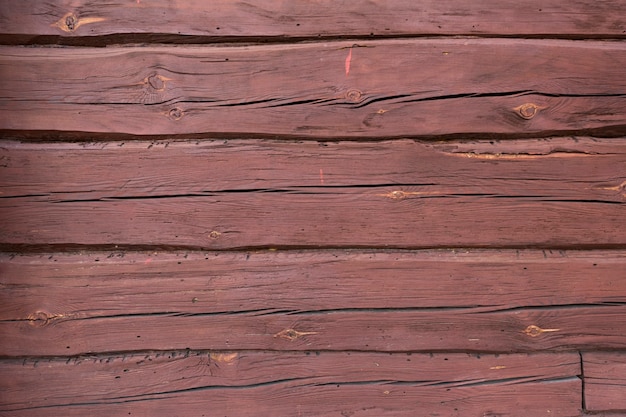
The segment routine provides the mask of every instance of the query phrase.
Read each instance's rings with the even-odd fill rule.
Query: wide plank
[[[181,413],[202,416],[254,417],[272,415],[288,415],[312,417],[360,416],[367,417],[414,417],[416,408],[430,415],[463,416],[467,415],[486,416],[505,415],[513,417],[526,417],[530,411],[534,416],[555,417],[580,417],[580,384],[579,378],[568,378],[563,380],[517,384],[499,384],[483,387],[472,386],[447,392],[441,387],[430,388],[416,387],[411,384],[396,386],[384,383],[360,384],[335,384],[316,386],[298,386],[294,384],[254,387],[247,390],[219,388],[178,393],[164,393],[145,400],[125,399],[110,404],[91,403],[36,409],[29,408],[9,411],[0,415],[14,417],[60,417],[89,416],[102,417],[135,415],[164,417],[177,416]]]
[[[459,308],[341,309],[308,312],[290,311],[259,311],[188,314],[166,313],[106,316],[91,318],[52,316],[0,321],[0,331],[3,335],[0,356],[53,356],[91,353],[154,350],[214,349],[219,350],[343,350],[405,352],[409,351],[530,352],[545,350],[600,349],[626,349],[626,305],[619,303],[614,305],[536,307],[505,309],[489,307]]]
[[[371,142],[342,141],[330,142],[258,140],[254,139],[185,141],[178,140],[71,143],[28,143],[6,140],[0,143],[0,196],[5,198],[24,196],[48,196],[54,200],[74,200],[184,195],[206,195],[217,191],[286,190],[295,187],[333,187],[397,185],[399,187],[413,185],[420,188],[422,195],[446,195],[489,194],[493,196],[540,196],[553,198],[623,202],[626,196],[626,138],[604,139],[585,137],[558,137],[554,138],[499,141],[489,140],[433,142],[402,140]]]
[[[188,0],[184,2],[157,0],[115,3],[84,0],[60,0],[53,3],[30,0],[15,2],[4,0],[0,9],[1,41],[41,42],[60,41],[58,37],[85,37],[84,43],[96,43],[93,37],[105,35],[120,35],[104,40],[111,42],[129,41],[178,42],[209,41],[268,38],[298,38],[429,35],[474,35],[485,36],[502,35],[586,37],[623,37],[626,27],[620,17],[626,14],[626,5],[620,0],[593,1],[583,0],[575,2],[529,0],[521,3],[513,0],[487,0],[477,3],[458,0],[425,0],[418,3],[408,0],[390,0],[383,2],[361,0],[346,2],[327,0],[292,0],[287,2],[263,0],[236,2],[225,0],[212,0],[210,4],[200,0]],[[40,39],[40,35],[47,35],[53,39]],[[6,35],[30,35],[15,38]],[[129,36],[140,34],[152,36]],[[197,39],[191,36],[210,38]]]
[[[0,245],[6,248],[52,245],[57,248],[132,246],[138,248],[201,248],[205,249],[359,247],[386,248],[493,247],[591,248],[615,247],[626,244],[626,230],[623,226],[626,213],[626,204],[612,202],[576,200],[555,200],[549,197],[496,197],[488,195],[422,195],[420,187],[391,187],[325,188],[320,187],[272,192],[257,191],[242,193],[219,192],[203,196],[179,197],[50,201],[47,197],[25,197],[0,200],[0,215],[3,225],[0,235]]]
[[[552,40],[455,38],[325,42],[228,47],[189,47],[34,48],[0,47],[0,90],[4,91],[0,106],[0,130],[16,133],[23,131],[43,137],[96,133],[135,135],[271,136],[329,138],[355,138],[458,135],[530,135],[549,136],[561,132],[593,132],[595,136],[624,134],[626,127],[626,81],[622,74],[626,63],[626,44],[620,42]]]
[[[114,403],[125,403],[128,410],[135,414],[152,407],[151,403],[167,405],[170,401],[180,401],[181,406],[206,398],[215,403],[231,403],[228,415],[294,415],[320,411],[315,404],[324,393],[325,415],[350,415],[351,410],[370,407],[369,394],[376,393],[376,410],[385,414],[415,412],[410,402],[419,401],[421,409],[459,411],[450,415],[494,415],[499,412],[516,415],[522,392],[529,407],[518,411],[550,416],[573,416],[580,403],[581,385],[574,379],[580,375],[580,359],[577,353],[504,355],[447,353],[443,354],[393,354],[346,352],[169,351],[165,352],[148,352],[120,355],[0,360],[0,373],[8,377],[0,379],[0,413],[59,415],[74,406],[96,405],[88,415],[100,415],[115,408]],[[298,393],[296,401],[268,401],[286,394],[290,397]],[[274,412],[281,409],[280,403],[284,406],[284,413],[260,413],[259,408]],[[513,389],[518,393],[510,398],[503,397]],[[210,415],[221,415],[212,405]],[[148,415],[169,415],[160,410]],[[193,391],[204,392],[203,397],[195,397]],[[373,408],[362,415],[371,415]],[[251,409],[253,399],[259,400]]]
[[[316,312],[357,309],[415,309],[488,307],[496,309],[626,303],[626,253],[622,251],[443,250],[435,251],[375,251],[332,250],[328,251],[194,252],[127,252],[123,251],[69,254],[0,255],[0,321],[22,320],[38,326],[62,320],[148,314],[206,314],[254,312],[259,314],[275,312]]]
[[[584,372],[585,398],[586,408],[591,411],[621,411],[626,413],[626,352],[623,351],[619,352],[586,352],[582,353]]]

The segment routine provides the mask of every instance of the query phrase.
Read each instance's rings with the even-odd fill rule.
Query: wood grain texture
[[[622,284],[626,262],[623,252],[451,251],[405,252],[339,251],[305,252],[213,253],[96,253],[88,255],[63,255],[3,256],[0,264],[1,288],[0,330],[4,336],[0,355],[27,356],[74,355],[80,353],[178,349],[372,350],[393,351],[539,351],[543,349],[624,348],[626,328],[624,308],[626,289]]]
[[[620,411],[626,413],[626,352],[584,352],[582,357],[584,369],[585,397],[586,408],[591,411]]]
[[[514,417],[523,412],[549,416],[577,416],[581,392],[579,355],[574,353],[521,355],[413,354],[384,354],[349,352],[216,352],[176,351],[62,359],[1,360],[0,373],[13,377],[0,379],[0,414],[5,415],[61,415],[77,407],[89,415],[103,415],[114,410],[116,416],[123,409],[139,415],[171,415],[160,407],[169,408],[176,402],[188,413],[210,402],[210,415],[246,416],[251,415],[372,415],[376,412],[386,415],[406,415],[416,402],[422,411],[436,411],[451,415],[494,415],[503,412]],[[515,390],[518,400],[502,401]],[[515,411],[512,407],[523,406],[523,410]],[[320,398],[326,404],[320,409]]]
[[[559,132],[595,131],[596,135],[624,133],[626,125],[626,82],[622,74],[626,63],[626,43],[552,40],[466,39],[422,39],[316,43],[235,47],[144,47],[60,49],[4,47],[0,49],[0,89],[5,93],[0,105],[0,129],[7,131],[72,132],[143,135],[270,136],[329,138],[358,138],[485,134],[549,136]]]
[[[453,251],[447,250],[414,252],[334,250],[311,252],[307,251],[231,253],[153,253],[104,252],[78,255],[48,254],[21,256],[4,255],[0,257],[0,320],[30,321],[32,325],[50,324],[62,320],[149,314],[207,314],[257,312],[257,313],[288,312],[294,313],[365,309],[383,312],[387,309],[473,308],[512,309],[526,307],[539,308],[626,303],[626,257],[623,251]]]
[[[414,187],[425,196],[464,195],[519,196],[614,202],[624,202],[626,197],[626,143],[625,139],[602,139],[585,137],[547,138],[549,139],[452,141],[444,143],[401,140],[374,142],[303,142],[263,140],[144,141],[69,143],[24,143],[5,140],[0,146],[0,197],[45,196],[54,201],[116,198],[206,195],[222,191],[286,191],[298,188],[323,187],[381,186]]]
[[[300,274],[314,283],[318,271],[304,272],[291,268],[286,276],[277,263],[262,262],[266,254],[252,256],[251,268],[275,277],[284,288],[269,298],[262,299],[264,277],[258,283],[236,288],[221,283],[235,278],[220,275],[210,268],[214,257],[205,255],[206,273],[195,275],[185,271],[181,256],[181,274],[168,273],[176,258],[155,262],[156,254],[139,262],[121,261],[125,268],[138,271],[131,275],[115,274],[115,260],[109,274],[98,275],[97,268],[86,267],[82,278],[69,270],[74,289],[63,285],[65,268],[60,267],[57,278],[40,279],[44,290],[59,281],[60,290],[53,289],[48,300],[36,295],[15,313],[4,308],[0,329],[3,335],[0,356],[53,356],[103,352],[184,349],[253,350],[342,350],[404,352],[411,351],[451,351],[496,352],[622,348],[626,346],[626,323],[623,298],[607,288],[623,275],[623,256],[601,267],[604,256],[573,262],[571,266],[557,255],[553,268],[560,263],[562,271],[574,271],[577,266],[584,269],[606,271],[606,281],[598,286],[606,288],[593,304],[560,304],[549,296],[555,292],[579,292],[578,299],[582,296],[586,283],[554,285],[544,291],[527,288],[522,284],[498,285],[497,277],[513,267],[468,257],[479,265],[448,265],[437,275],[427,263],[412,264],[410,255],[388,262],[424,268],[424,276],[416,272],[411,284],[404,284],[406,271],[399,270],[397,288],[394,280],[368,284],[357,278],[359,269],[372,265],[377,276],[395,276],[393,266],[380,267],[381,255],[367,261],[367,254],[351,261],[363,264],[356,270],[331,261],[328,266],[339,278],[347,276],[346,289],[338,289],[343,283],[325,278],[326,290],[295,288]],[[19,283],[16,271],[36,271],[28,261],[24,269],[3,265],[3,276],[14,277],[3,284],[3,301],[8,308],[36,291],[31,283]],[[527,278],[525,267],[539,275],[550,262],[529,254],[513,270],[511,280]],[[468,284],[456,284],[456,288],[468,287],[468,293],[459,290],[456,303],[447,292],[456,280],[443,278],[444,272]],[[479,279],[483,282],[483,305],[468,305],[468,299],[481,290],[481,284],[471,282]],[[398,294],[406,288],[410,296],[424,289],[420,300],[435,298],[434,302],[404,299]],[[363,289],[363,297],[353,302],[341,302],[343,290],[358,294]],[[530,298],[530,302],[510,301],[504,305],[498,304],[497,292],[508,293],[503,299]],[[163,280],[144,266],[153,263],[163,267]],[[377,287],[380,301],[386,294],[392,298],[388,304],[375,303]],[[305,299],[322,297],[335,291],[339,294],[325,298],[327,303]],[[454,255],[442,256],[445,262],[462,262]],[[102,296],[91,311],[84,303]],[[142,293],[129,295],[133,288],[144,284]],[[478,278],[479,266],[483,264],[488,275]],[[95,275],[92,281],[84,277],[91,269]],[[433,284],[438,277],[442,282],[442,289]],[[85,258],[83,265],[90,266],[94,263]],[[48,265],[54,270],[54,255]],[[76,300],[83,293],[86,300]],[[354,287],[361,281],[364,288]],[[124,309],[135,302],[138,306]]]
[[[445,393],[443,388],[423,388],[410,385],[391,387],[386,384],[369,384],[354,386],[346,384],[306,387],[283,384],[278,386],[251,388],[245,392],[229,390],[222,388],[187,392],[176,395],[167,394],[154,396],[147,400],[128,399],[106,405],[90,403],[49,408],[17,410],[1,414],[13,417],[113,416],[144,415],[163,417],[189,414],[201,416],[221,415],[239,417],[247,417],[271,415],[291,415],[331,417],[347,415],[370,417],[407,417],[414,416],[416,407],[430,414],[460,417],[466,415],[492,415],[503,414],[514,417],[525,417],[530,410],[536,416],[580,417],[580,381],[577,377],[560,381],[531,383],[514,385],[496,385],[483,388],[470,387]]]
[[[614,0],[595,2],[587,0],[573,2],[552,0],[549,4],[536,0],[522,2],[489,0],[474,4],[458,0],[413,2],[409,0],[339,2],[328,0],[311,0],[279,1],[257,0],[242,2],[214,0],[209,4],[200,0],[173,2],[162,0],[118,2],[76,1],[65,0],[48,3],[31,0],[16,2],[3,0],[0,9],[0,25],[2,34],[53,35],[65,37],[89,37],[119,34],[153,34],[146,39],[155,41],[172,40],[162,35],[191,35],[218,38],[257,38],[276,37],[281,38],[434,35],[516,35],[590,37],[623,37],[626,27],[620,16],[626,15],[626,7],[623,2]]]
[[[155,199],[112,199],[81,201],[66,200],[55,202],[43,197],[29,197],[0,200],[0,214],[4,223],[0,241],[5,248],[18,248],[25,245],[54,245],[60,248],[129,246],[163,248],[198,248],[207,249],[357,247],[387,248],[492,247],[518,247],[567,248],[614,247],[626,244],[626,230],[622,227],[626,209],[623,204],[594,201],[570,201],[539,197],[442,196],[434,197],[411,195],[400,200],[386,196],[398,191],[398,187],[363,187],[356,189],[310,189],[273,193],[260,192],[240,193],[223,192],[194,197],[166,197]],[[419,188],[401,187],[404,193],[420,193]]]
[[[4,222],[0,242],[7,247],[18,245],[120,245],[224,249],[248,247],[391,247],[408,248],[478,246],[515,247],[529,246],[566,247],[621,245],[626,241],[623,227],[626,148],[621,140],[581,138],[495,142],[489,141],[431,143],[403,140],[368,143],[302,143],[261,140],[145,142],[141,141],[83,144],[27,144],[5,141],[0,152],[2,178],[0,209]]]

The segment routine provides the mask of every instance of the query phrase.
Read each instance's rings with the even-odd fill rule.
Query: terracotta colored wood
[[[239,248],[364,247],[397,248],[470,247],[518,247],[569,248],[618,246],[626,244],[626,230],[623,226],[626,210],[625,205],[596,201],[559,201],[544,197],[508,197],[440,195],[435,197],[419,195],[421,187],[375,187],[326,189],[321,187],[270,193],[263,192],[235,193],[221,192],[205,196],[144,199],[80,201],[64,200],[56,203],[42,196],[0,200],[0,216],[5,223],[0,235],[0,242],[6,248],[18,248],[22,245],[54,245],[58,248],[73,248],[86,245],[111,248],[115,245],[143,247],[228,249]]]
[[[591,416],[600,417],[625,417],[626,415],[626,410],[625,412],[615,411],[610,411],[608,412],[595,412],[583,413],[583,417]]]
[[[479,416],[504,414],[514,417],[526,417],[530,411],[535,416],[554,417],[578,417],[580,413],[580,397],[581,384],[579,378],[569,378],[564,380],[507,385],[503,384],[481,387],[472,386],[446,391],[441,387],[422,388],[410,384],[395,386],[384,383],[360,384],[335,384],[316,386],[299,386],[287,383],[271,386],[252,387],[248,390],[220,388],[186,392],[175,394],[166,393],[139,400],[131,398],[108,404],[89,403],[77,405],[11,411],[9,415],[15,417],[86,416],[108,416],[143,415],[170,417],[182,413],[201,416],[222,415],[232,417],[248,417],[264,415],[282,415],[331,417],[345,415],[400,417],[414,416],[416,407],[429,414],[439,415],[462,416],[466,413]]]
[[[31,320],[32,325],[50,324],[60,320],[155,314],[189,314],[301,312],[348,311],[352,309],[396,309],[470,308],[477,307],[503,310],[526,307],[577,306],[596,304],[626,303],[626,254],[622,251],[449,251],[388,252],[335,250],[314,252],[310,251],[231,253],[152,253],[105,252],[79,255],[65,254],[0,256],[0,321]]]
[[[507,196],[548,197],[555,199],[590,200],[613,202],[625,202],[626,168],[626,143],[624,139],[600,139],[585,137],[497,141],[453,141],[438,143],[403,140],[375,142],[328,142],[324,143],[262,140],[144,141],[76,143],[28,143],[4,141],[0,147],[0,197],[47,195],[52,201],[159,196],[209,195],[217,191],[284,190],[305,187],[323,187],[376,186],[398,184],[398,189],[411,185],[418,186],[424,196],[483,194],[501,197]]]
[[[535,0],[521,2],[509,0],[489,0],[476,3],[454,0],[442,1],[428,0],[417,3],[409,0],[339,2],[328,0],[294,0],[286,2],[263,0],[236,2],[225,0],[214,0],[209,3],[198,0],[171,3],[164,0],[139,0],[120,3],[105,3],[86,0],[76,1],[65,0],[48,3],[31,0],[16,2],[4,1],[0,10],[0,27],[5,34],[52,35],[67,37],[83,36],[90,40],[92,36],[117,34],[158,34],[207,36],[213,39],[237,37],[279,37],[277,38],[429,35],[518,35],[588,37],[623,37],[626,27],[620,17],[626,14],[626,7],[623,2],[615,0],[570,2],[562,0],[548,3]],[[149,40],[162,41],[168,37],[153,35]]]
[[[236,47],[130,47],[63,49],[6,47],[0,48],[0,86],[5,98],[0,104],[0,129],[12,131],[36,131],[47,136],[51,132],[87,132],[140,135],[271,136],[330,138],[367,138],[471,134],[553,135],[557,132],[594,132],[595,136],[623,134],[626,128],[626,81],[622,74],[626,63],[626,44],[619,42],[587,42],[558,40],[458,39],[353,41]]]
[[[626,414],[626,352],[584,352],[582,356],[584,369],[585,397],[586,408],[591,411],[611,411],[620,410]]]
[[[0,184],[0,250],[15,252],[0,254],[0,417],[77,416],[353,416],[626,417],[626,237],[624,204],[626,181],[626,36],[624,1],[434,1],[227,0],[203,1],[132,0],[119,2],[25,0],[0,4]]]
[[[128,410],[135,414],[154,402],[168,407],[169,402],[179,401],[180,409],[194,408],[194,402],[211,400],[210,413],[216,416],[221,403],[230,403],[229,415],[261,415],[259,408],[283,413],[267,412],[262,415],[297,415],[299,406],[303,415],[307,415],[324,403],[324,415],[349,414],[351,409],[371,407],[371,393],[380,401],[376,407],[382,413],[405,413],[411,408],[410,402],[417,401],[422,409],[457,411],[459,415],[472,411],[472,416],[508,410],[513,415],[522,415],[509,408],[522,402],[529,402],[524,411],[544,415],[575,415],[582,389],[575,377],[581,373],[579,355],[575,353],[519,355],[415,354],[385,354],[350,352],[215,352],[175,351],[64,359],[1,360],[0,370],[3,375],[11,374],[13,378],[0,380],[0,412],[32,413],[38,416],[42,411],[60,413],[80,404],[93,404],[95,412],[88,415],[100,415],[110,410],[113,403],[128,402]],[[513,389],[527,398],[503,403],[503,397]],[[292,401],[267,401],[279,395],[294,396],[297,392],[299,399]],[[253,408],[247,409],[253,399],[259,401]],[[162,410],[155,410],[157,415],[166,415]],[[194,390],[200,390],[201,395],[194,394]]]
[[[71,355],[100,352],[198,349],[237,350],[346,350],[403,352],[407,351],[528,352],[547,350],[598,349],[626,349],[626,317],[624,305],[598,305],[594,306],[565,306],[504,309],[491,307],[426,309],[421,308],[399,309],[338,309],[327,311],[301,312],[262,310],[232,313],[182,314],[173,313],[105,316],[96,318],[49,316],[44,313],[26,320],[0,322],[0,328],[4,341],[0,349],[0,355],[11,356]]]

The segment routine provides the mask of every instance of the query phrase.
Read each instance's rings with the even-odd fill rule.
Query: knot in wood
[[[211,231],[208,236],[210,237],[208,238],[214,239],[214,240],[219,238],[221,234],[220,232],[216,231]]]
[[[406,193],[402,191],[397,191],[399,190],[389,193],[388,196],[389,198],[397,200],[401,200],[405,198],[406,198]]]
[[[49,323],[50,319],[50,315],[46,313],[41,311],[37,311],[37,312],[30,314],[28,318],[29,324],[34,327],[43,327]]]
[[[359,90],[355,89],[351,89],[347,91],[345,96],[347,100],[356,103],[362,100],[362,94]]]
[[[153,89],[157,91],[163,91],[165,88],[165,84],[166,78],[156,74],[152,74],[146,80],[149,86]]]
[[[70,14],[65,17],[65,27],[68,29],[66,30],[71,32],[74,31],[77,27],[78,22],[78,18],[73,14]]]
[[[318,333],[316,332],[300,332],[294,329],[289,328],[277,333],[272,337],[277,338],[282,338],[290,341],[294,341],[300,337],[310,335],[314,335]]]
[[[539,110],[543,109],[545,107],[540,107],[533,103],[526,103],[522,105],[515,108],[514,109],[521,118],[528,120],[533,118],[537,114]]]
[[[182,118],[183,114],[183,110],[177,107],[172,109],[168,112],[168,114],[169,118],[173,120],[178,120]]]
[[[530,325],[523,331],[526,335],[534,338],[542,334],[542,333],[551,332],[557,332],[561,330],[559,329],[543,329],[535,325]]]

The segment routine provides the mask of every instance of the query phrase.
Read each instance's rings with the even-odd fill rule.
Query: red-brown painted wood
[[[416,409],[435,415],[463,416],[467,414],[479,416],[504,414],[513,417],[526,417],[530,411],[534,416],[555,417],[579,417],[581,384],[579,378],[569,378],[564,380],[518,384],[499,384],[483,387],[470,386],[445,392],[443,387],[425,388],[409,384],[397,386],[379,383],[361,385],[339,384],[316,386],[302,386],[287,383],[271,386],[254,387],[246,391],[221,388],[186,392],[174,395],[167,393],[143,400],[127,399],[109,404],[85,404],[48,408],[15,410],[6,414],[12,417],[70,417],[86,415],[100,417],[135,415],[165,417],[186,414],[205,416],[249,417],[271,415],[288,415],[312,417],[358,416],[369,417],[410,417],[415,415]]]
[[[496,196],[542,196],[556,199],[593,200],[612,202],[625,202],[626,168],[626,143],[624,139],[601,139],[584,137],[496,141],[453,141],[438,143],[403,140],[375,142],[327,142],[323,143],[261,140],[159,141],[96,142],[88,143],[27,143],[4,141],[0,147],[0,196],[9,197],[36,195],[47,196],[52,200],[83,200],[87,199],[187,195],[207,195],[217,191],[284,190],[300,187],[334,187],[398,185],[398,189],[410,185],[419,186],[423,196],[485,194]]]
[[[39,315],[26,320],[0,322],[4,342],[0,349],[0,355],[11,356],[71,355],[89,353],[152,350],[212,349],[225,350],[308,350],[411,351],[524,352],[551,350],[559,351],[577,349],[626,349],[626,315],[624,305],[598,305],[594,306],[568,306],[504,309],[499,308],[389,309],[343,309],[315,312],[291,312],[266,310],[245,312],[190,315],[171,313],[143,315],[119,315],[108,317],[88,318]]]
[[[619,410],[626,413],[626,352],[584,352],[582,356],[583,359],[586,409],[593,411],[614,411]]]
[[[0,360],[0,372],[15,377],[0,380],[0,413],[14,415],[59,415],[83,404],[91,404],[88,415],[102,415],[113,410],[122,411],[113,404],[126,403],[124,408],[133,414],[168,415],[161,407],[169,408],[174,401],[188,414],[205,403],[210,415],[302,415],[373,415],[374,409],[358,410],[372,406],[374,394],[377,413],[402,416],[414,407],[410,404],[419,404],[420,410],[446,411],[446,415],[481,415],[501,412],[521,416],[522,411],[545,416],[575,416],[582,388],[576,378],[580,373],[579,355],[575,353],[523,355],[409,354],[389,354],[346,352],[216,352],[175,351],[58,359]],[[502,400],[513,391],[519,399],[510,403]],[[523,404],[527,406],[518,412],[511,407]]]
[[[552,40],[464,39],[415,39],[230,47],[141,47],[64,49],[4,47],[0,49],[0,86],[5,98],[0,104],[0,129],[14,131],[93,132],[111,134],[156,135],[285,135],[290,137],[357,138],[475,134],[540,135],[595,129],[600,135],[624,132],[626,116],[626,82],[622,74],[626,63],[626,43]]]
[[[231,253],[146,253],[106,252],[80,255],[48,254],[21,256],[4,255],[0,257],[0,320],[32,320],[33,325],[44,324],[45,320],[76,319],[145,314],[204,314],[250,312],[306,312],[359,309],[456,308],[487,307],[493,309],[511,309],[525,307],[578,306],[585,304],[626,303],[626,254],[622,251],[449,251],[390,252],[334,250],[312,252],[308,251]]]
[[[29,197],[0,200],[0,216],[6,222],[0,234],[0,242],[6,248],[18,248],[22,245],[54,245],[60,248],[88,245],[195,248],[218,249],[248,248],[339,247],[414,248],[453,247],[545,247],[568,248],[617,246],[626,244],[626,230],[623,226],[626,210],[625,205],[594,201],[560,201],[545,197],[509,197],[441,195],[437,196],[420,195],[420,187],[376,187],[327,189],[320,187],[273,193],[262,192],[234,193],[223,192],[197,197],[173,197],[150,199],[79,201],[65,200],[55,202],[43,197]]]
[[[554,246],[623,244],[622,214],[626,179],[626,147],[620,139],[558,138],[548,140],[495,142],[489,141],[433,143],[402,140],[372,143],[341,142],[320,144],[248,140],[197,142],[122,142],[85,144],[24,144],[6,141],[0,151],[3,199],[0,206],[6,225],[0,236],[0,242],[6,245],[26,244],[87,245],[161,245],[217,248],[221,249],[251,246],[359,246],[422,247],[445,246]],[[591,229],[588,218],[595,218]]]
[[[358,0],[346,3],[329,0],[294,0],[287,2],[256,0],[241,2],[214,0],[209,3],[198,0],[172,3],[164,0],[137,0],[120,3],[105,3],[87,0],[75,1],[64,0],[48,3],[31,0],[16,2],[5,2],[0,10],[0,31],[4,34],[53,35],[66,37],[126,34],[159,34],[148,38],[154,41],[172,40],[161,34],[207,36],[213,39],[239,37],[276,37],[281,38],[427,35],[520,35],[586,37],[623,37],[626,27],[620,17],[626,14],[626,6],[619,0],[569,2],[564,0],[547,3],[537,0],[521,2],[510,0],[489,0],[476,3],[454,0],[440,1],[428,0],[417,3],[409,0],[394,0],[383,2]],[[29,37],[22,37],[20,41],[29,41]]]

